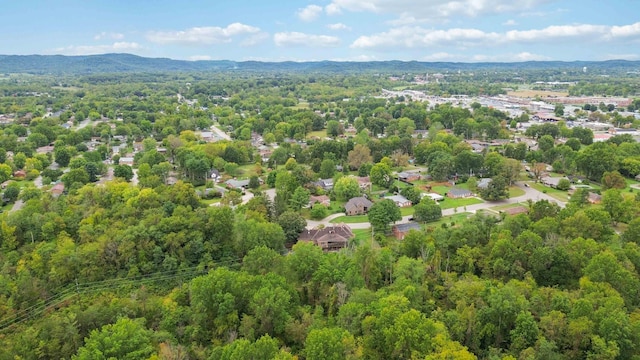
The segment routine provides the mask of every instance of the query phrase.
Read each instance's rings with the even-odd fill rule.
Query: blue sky
[[[343,61],[397,60],[477,62],[481,61],[574,60],[640,59],[640,1],[636,0],[454,0],[207,0],[24,0],[18,1],[0,0],[3,17],[0,23],[0,54],[53,54],[76,55],[108,53],[130,53],[144,56],[191,60],[226,59],[231,60],[290,61],[332,60]]]

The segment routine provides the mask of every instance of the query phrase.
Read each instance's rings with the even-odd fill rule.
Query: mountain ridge
[[[274,62],[217,60],[200,60],[194,61],[144,57],[125,53],[112,53],[108,54],[68,56],[64,55],[0,55],[0,73],[17,73],[63,75],[61,74],[76,75],[106,73],[158,72],[187,72],[198,71],[202,72],[223,71],[282,71],[305,72],[362,72],[385,71],[389,72],[444,71],[495,69],[509,70],[542,69],[580,70],[584,67],[600,72],[609,70],[628,71],[637,71],[640,67],[640,61],[620,60],[590,61],[536,61],[514,62],[432,62],[392,60],[359,62],[355,61],[332,61],[328,60],[299,62],[293,61]]]

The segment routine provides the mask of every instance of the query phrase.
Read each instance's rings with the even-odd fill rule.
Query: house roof
[[[392,227],[392,229],[398,232],[407,232],[413,229],[416,230],[421,230],[421,228],[420,224],[413,222],[409,222],[407,223],[397,224]]]
[[[602,200],[602,196],[599,194],[593,192],[589,192],[588,195],[588,199],[592,201],[600,201]]]
[[[410,201],[405,197],[401,195],[391,195],[393,196],[388,196],[384,198],[387,199],[394,201],[396,203],[405,203]]]
[[[371,201],[364,197],[356,197],[351,199],[345,204],[345,208],[348,212],[349,209],[360,207],[360,206],[365,207],[370,207],[374,204]]]
[[[487,188],[491,182],[493,180],[490,178],[483,178],[477,183],[477,187],[480,188]]]
[[[311,241],[325,250],[331,246],[335,246],[336,243],[342,243],[345,245],[354,235],[349,226],[342,224],[338,224],[319,229],[309,229],[305,230],[300,234],[298,239],[301,241]]]
[[[436,193],[422,193],[421,196],[421,198],[426,197],[428,197],[435,201],[444,200],[444,196],[441,195]]]
[[[309,199],[310,199],[310,203],[317,202],[323,202],[330,201],[330,198],[326,195],[320,195],[316,196],[312,195]]]
[[[225,182],[226,185],[236,188],[240,188],[248,186],[249,182],[249,180],[242,180],[230,179]]]

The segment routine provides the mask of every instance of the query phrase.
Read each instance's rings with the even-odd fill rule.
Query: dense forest
[[[640,143],[627,133],[595,143],[593,130],[567,125],[579,117],[589,117],[634,129],[640,123],[624,109],[586,106],[556,122],[517,128],[534,114],[511,115],[473,101],[467,108],[455,103],[430,104],[399,96],[381,97],[382,89],[404,88],[423,89],[434,95],[499,94],[506,87],[517,88],[513,71],[482,74],[482,65],[475,80],[464,74],[448,74],[440,84],[415,85],[413,73],[399,79],[395,69],[381,74],[362,73],[190,72],[85,74],[81,76],[6,74],[0,78],[0,115],[5,116],[0,135],[0,181],[3,185],[0,232],[0,359],[616,359],[640,359],[640,194],[635,177],[640,174]],[[467,212],[466,205],[454,206],[455,215],[442,217],[450,198],[441,204],[419,198],[418,186],[442,186],[452,181],[480,194],[475,201],[502,204],[519,182],[538,188],[544,174],[566,178],[568,187],[540,191],[562,197],[562,202],[534,199],[524,201],[525,213]],[[309,221],[342,212],[347,199],[365,195],[376,202],[363,221],[371,223],[338,252],[325,252],[313,243],[297,240]],[[567,90],[604,96],[610,84],[626,84],[625,92],[636,96],[636,78],[586,79],[580,70],[573,75],[552,68],[519,69],[520,81],[550,72],[577,82]],[[421,227],[399,240],[388,231],[400,216],[414,216]],[[409,169],[428,169],[430,181],[411,186],[395,181],[396,173]],[[416,204],[407,213],[378,198],[387,193],[404,195]],[[225,189],[211,177],[214,170],[225,180],[248,179],[247,192]],[[231,139],[203,140],[214,124],[228,133]],[[329,196],[333,205],[308,205],[310,195]],[[315,185],[319,179],[334,179],[333,191]],[[370,177],[371,186],[360,189],[355,176]],[[479,177],[493,180],[486,190],[477,189]],[[568,193],[570,178],[585,186]],[[471,145],[489,144],[479,152]]]

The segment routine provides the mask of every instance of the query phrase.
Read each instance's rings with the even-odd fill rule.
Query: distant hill
[[[225,60],[195,61],[176,60],[165,58],[149,58],[128,54],[104,54],[102,55],[74,56],[52,55],[0,55],[0,73],[19,73],[60,75],[65,74],[73,75],[105,73],[149,72],[167,72],[255,71],[300,72],[416,72],[429,71],[514,70],[540,69],[577,70],[586,66],[589,70],[600,72],[607,71],[639,71],[640,61],[611,60],[598,62],[584,61],[563,62],[559,61],[540,61],[505,63],[468,63],[401,61],[347,62],[322,61],[316,62],[262,62],[252,61],[238,62]]]

